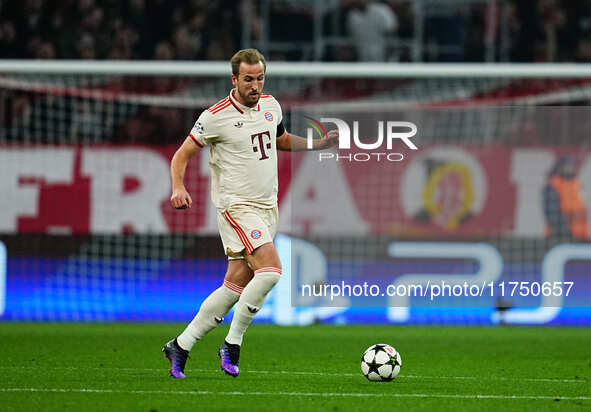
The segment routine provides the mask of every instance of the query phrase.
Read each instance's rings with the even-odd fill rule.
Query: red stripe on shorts
[[[230,224],[233,228],[239,237],[246,249],[248,254],[251,254],[254,249],[253,245],[250,242],[244,231],[242,229],[235,221],[227,211],[226,212],[225,210],[224,215],[226,219]]]

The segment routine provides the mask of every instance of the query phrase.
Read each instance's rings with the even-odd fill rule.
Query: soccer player
[[[222,371],[234,377],[239,376],[239,356],[244,333],[261,307],[267,295],[281,277],[281,264],[273,243],[278,221],[277,195],[278,187],[277,150],[292,151],[306,150],[306,139],[288,133],[282,122],[282,110],[276,99],[261,92],[265,81],[266,61],[262,54],[253,48],[237,51],[231,60],[233,88],[228,96],[201,113],[190,133],[173,157],[171,164],[172,191],[171,204],[177,209],[191,208],[192,200],[183,183],[186,165],[199,149],[210,146],[211,195],[218,212],[218,226],[225,253],[228,257],[228,267],[222,285],[204,300],[198,313],[181,334],[164,346],[163,351],[170,362],[170,375],[175,378],[185,378],[184,369],[189,352],[196,342],[217,326],[236,303],[236,309],[228,333],[218,352]],[[323,139],[314,140],[313,150],[325,149],[337,143],[339,131],[333,130]]]

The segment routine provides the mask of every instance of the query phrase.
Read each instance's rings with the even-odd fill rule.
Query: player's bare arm
[[[299,151],[318,150],[323,150],[331,147],[337,144],[339,136],[338,130],[332,130],[327,133],[326,138],[313,140],[313,148],[308,150],[307,143],[307,139],[300,136],[290,134],[286,131],[282,136],[278,137],[276,142],[278,150],[295,152]]]
[[[184,185],[184,177],[188,163],[195,154],[199,150],[199,146],[195,143],[191,137],[187,137],[179,149],[175,153],[171,162],[171,170],[172,192],[170,200],[172,206],[177,209],[186,209],[191,207],[192,203],[192,199]]]

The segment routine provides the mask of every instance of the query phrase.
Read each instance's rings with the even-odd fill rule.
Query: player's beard
[[[253,96],[250,91],[248,93],[244,94],[239,91],[240,96],[243,102],[245,102],[245,105],[249,107],[254,107],[258,102],[260,98],[260,92]]]

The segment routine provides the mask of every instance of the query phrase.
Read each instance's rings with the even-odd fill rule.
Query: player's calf
[[[236,307],[234,315],[226,340],[229,344],[242,345],[243,336],[246,330],[262,306],[267,295],[279,280],[281,273],[281,269],[270,267],[267,267],[256,270],[253,278],[244,289]]]
[[[238,302],[230,328],[229,332],[224,343],[219,350],[220,364],[221,369],[226,373],[234,377],[238,376],[239,372],[238,362],[244,333],[262,306],[267,295],[274,286],[279,280],[281,273],[281,269],[273,267],[265,267],[255,271],[254,277],[245,288]]]
[[[243,287],[237,285],[229,281],[225,280],[223,285],[210,294],[202,304],[198,313],[181,334],[177,337],[177,341],[181,348],[190,351],[195,343],[220,324],[224,317],[239,299]]]

